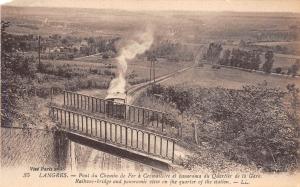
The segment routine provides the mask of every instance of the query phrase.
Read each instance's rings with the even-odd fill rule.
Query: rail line
[[[133,94],[137,91],[138,91],[154,83],[158,83],[166,80],[179,73],[181,73],[190,69],[196,66],[194,65],[188,67],[178,70],[177,70],[169,74],[158,77],[155,82],[153,81],[149,81],[139,84],[135,85],[131,87],[127,90],[127,93],[132,95]]]
[[[107,118],[116,121],[120,123],[126,123],[135,126],[139,126],[145,128],[151,129],[162,134],[168,134],[172,136],[178,136],[180,131],[179,132],[179,127],[174,126],[168,122],[168,114],[164,112],[144,107],[132,105],[124,103],[120,103],[104,99],[81,94],[74,92],[64,91],[63,107],[82,112],[96,114],[101,115],[102,118]]]

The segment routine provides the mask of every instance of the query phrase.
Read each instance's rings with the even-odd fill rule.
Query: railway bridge
[[[179,129],[175,127],[171,127],[167,120],[167,113],[133,105],[117,103],[103,99],[73,92],[64,91],[63,105],[59,106],[52,104],[49,107],[49,113],[52,120],[59,126],[62,131],[66,132],[68,136],[71,140],[120,157],[141,163],[160,170],[169,170],[175,159],[175,151]]]

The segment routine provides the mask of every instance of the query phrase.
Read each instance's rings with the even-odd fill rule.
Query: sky
[[[64,7],[87,8],[110,9],[130,10],[135,11],[149,10],[151,11],[160,10],[173,10],[196,11],[217,11],[258,12],[296,12],[300,13],[300,0],[0,0],[3,5],[4,1],[7,5],[16,6],[44,7]]]

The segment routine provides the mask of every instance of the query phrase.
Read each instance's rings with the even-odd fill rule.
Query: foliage
[[[192,110],[199,114],[198,118],[207,120],[203,125],[204,132],[210,133],[210,137],[206,137],[209,141],[223,152],[229,158],[243,164],[248,164],[255,163],[257,166],[269,171],[285,171],[296,166],[298,143],[295,139],[298,135],[292,123],[292,120],[283,106],[283,98],[285,93],[279,90],[268,88],[262,85],[257,86],[247,86],[240,90],[233,90],[216,88],[212,90],[195,90],[196,94],[194,98]],[[213,123],[214,126],[207,125],[206,123]]]
[[[69,63],[63,64],[57,64],[49,62],[41,62],[38,66],[38,72],[45,74],[58,76],[61,77],[70,79],[71,78],[81,77],[84,78],[88,76],[89,74],[93,74],[109,76],[115,77],[115,73],[110,70],[112,68],[109,66],[105,68],[104,70],[104,68],[90,67],[89,68],[74,64],[75,65],[67,64]],[[110,69],[106,69],[107,68],[109,68]]]
[[[277,67],[276,69],[275,67],[275,73],[279,74],[282,73],[282,68],[281,67]]]
[[[212,62],[216,62],[219,58],[223,49],[221,44],[217,43],[210,43],[207,51],[205,55],[205,59]]]
[[[171,86],[166,88],[159,85],[148,91],[149,94],[158,93],[163,95],[162,98],[168,98],[187,97],[184,99],[179,99],[179,103],[185,103],[180,101],[190,100],[185,105],[186,114],[191,116],[198,125],[200,131],[198,137],[201,142],[208,142],[211,148],[222,153],[228,158],[244,165],[250,165],[254,164],[259,168],[269,171],[288,171],[297,167],[298,150],[299,146],[297,139],[299,134],[294,122],[295,118],[289,114],[284,105],[284,99],[286,92],[273,88],[269,88],[264,84],[256,86],[246,86],[241,90],[236,90],[220,88],[203,88],[179,89],[175,89]],[[172,99],[169,99],[170,102],[177,102]],[[185,95],[185,93],[192,93],[192,95]],[[182,105],[175,104],[177,107]]]
[[[162,95],[163,98],[162,99],[170,103],[174,104],[181,114],[187,110],[190,106],[192,101],[192,97],[191,93],[185,90],[179,90],[174,87],[169,87],[165,88],[159,84],[155,84],[157,85],[153,85],[150,89],[149,87],[147,91],[148,95],[150,95],[157,94]]]
[[[297,132],[300,132],[299,120],[299,116],[298,115],[300,103],[299,98],[300,89],[295,86],[295,84],[288,84],[287,87],[289,97],[291,112],[290,110],[289,114],[293,120],[294,127],[297,129]]]
[[[288,74],[292,75],[293,77],[296,76],[300,68],[300,60],[298,59],[288,70]]]
[[[79,77],[86,77],[87,75],[87,73],[83,71],[78,70],[69,64],[55,65],[51,63],[43,62],[41,62],[38,66],[38,70],[40,73],[52,75],[58,76],[66,78]]]
[[[274,58],[274,55],[272,51],[269,51],[265,53],[265,63],[263,64],[263,68],[262,66],[264,72],[269,73],[271,72],[273,65],[274,61],[273,56]]]
[[[222,58],[219,60],[219,64],[223,65],[230,66],[238,67],[248,69],[258,70],[259,68],[260,63],[261,63],[259,55],[260,55],[260,52],[256,51],[248,51],[237,49],[232,49],[232,51],[231,51],[228,49],[224,51],[223,54]]]
[[[35,65],[35,59],[32,57],[25,57],[18,55],[17,51],[14,47],[14,41],[11,37],[5,30],[9,26],[9,22],[1,21],[1,37],[2,39],[1,43],[2,47],[1,52],[1,104],[1,125],[10,125],[12,117],[17,114],[17,101],[27,96],[26,90],[32,86],[32,79],[34,78],[36,70]]]
[[[155,58],[164,58],[169,60],[170,61],[178,62],[179,61],[192,61],[194,58],[194,53],[189,50],[187,46],[180,44],[182,43],[177,42],[165,41],[161,41],[153,46],[151,51],[147,51],[145,54],[147,57],[149,61],[155,61]]]

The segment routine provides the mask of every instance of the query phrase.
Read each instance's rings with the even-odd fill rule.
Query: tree
[[[288,70],[288,74],[291,74],[294,78],[296,76],[300,68],[300,61],[298,58],[297,60]]]
[[[5,21],[1,21],[1,43],[2,47],[1,52],[1,104],[1,125],[10,125],[12,121],[14,115],[18,114],[17,108],[17,102],[22,99],[28,95],[28,90],[30,90],[32,86],[32,79],[34,78],[36,70],[35,61],[34,57],[28,57],[20,56],[15,48],[16,45],[18,45],[14,40],[13,35],[6,32],[6,28],[9,27],[10,23]]]
[[[226,49],[223,54],[223,56],[220,60],[219,63],[222,65],[230,65],[230,59],[231,51],[228,49]]]
[[[207,60],[212,62],[213,63],[217,62],[219,60],[221,52],[223,49],[221,44],[217,43],[210,43],[206,54],[205,57]]]
[[[252,61],[253,67],[253,69],[258,70],[261,63],[260,56],[260,52],[256,51],[255,50],[254,55],[255,56]]]
[[[207,89],[203,89],[196,88],[189,91],[194,93],[192,107],[190,110],[194,113],[199,122],[204,119],[206,125],[202,125],[203,129],[201,136],[202,139],[206,139],[218,152],[223,152],[225,156],[242,164],[248,164],[255,163],[257,166],[269,171],[285,171],[296,166],[298,144],[296,140],[297,134],[290,118],[283,106],[283,99],[285,92],[277,89],[269,88],[264,84],[256,86],[246,86],[241,90],[235,90],[219,88]]]
[[[282,68],[281,67],[277,67],[276,69],[275,67],[275,71],[278,75],[279,74],[282,72]]]
[[[295,86],[295,84],[288,84],[286,88],[287,88],[288,92],[288,93],[290,96],[290,104],[292,111],[291,115],[294,120],[294,124],[295,126],[298,130],[299,133],[300,126],[298,124],[299,121],[297,112],[298,110],[298,108],[300,104],[299,97],[300,89]]]
[[[258,167],[266,171],[288,171],[297,167],[297,163],[299,144],[298,140],[299,136],[299,126],[286,108],[286,92],[276,88],[269,88],[266,82],[255,86],[246,86],[239,90],[219,88],[181,88],[169,87],[163,88],[159,86],[155,88],[155,93],[162,93],[163,97],[166,102],[172,103],[178,109],[180,113],[184,113],[188,121],[193,125],[194,133],[189,136],[194,136],[195,142],[202,141],[207,142],[214,151],[221,153],[229,159],[245,165],[250,165],[254,164]],[[295,85],[291,85],[287,87],[290,91],[293,103],[300,103],[294,100],[298,97],[299,90],[295,89]],[[294,111],[296,105],[292,105]],[[198,133],[202,133],[200,137]]]
[[[191,104],[192,100],[191,93],[190,93],[187,91],[182,90],[180,91],[176,91],[172,99],[173,102],[175,103],[176,107],[179,111],[182,118],[181,123],[180,132],[180,136],[182,136],[182,125],[184,116],[183,116],[187,111]]]
[[[93,37],[89,37],[87,40],[90,45],[95,43],[95,39]]]
[[[13,64],[11,56],[12,52],[13,54],[12,46],[12,42],[11,44],[12,39],[10,35],[5,31],[8,26],[9,28],[10,23],[5,21],[1,21],[1,39],[2,39],[1,43],[2,47],[1,52],[1,63],[2,61],[1,68],[1,125],[9,125],[11,122],[11,116],[15,113],[14,108],[16,104],[17,96],[17,92],[19,88],[18,84],[14,80],[13,71],[11,68],[12,64]]]
[[[61,41],[63,45],[68,45],[69,42],[67,38],[63,38]]]
[[[265,63],[263,65],[263,71],[267,73],[270,73],[272,69],[274,61],[273,59],[274,55],[272,51],[269,51],[265,53]]]
[[[241,47],[245,47],[246,46],[246,42],[244,40],[240,40],[239,45]]]

